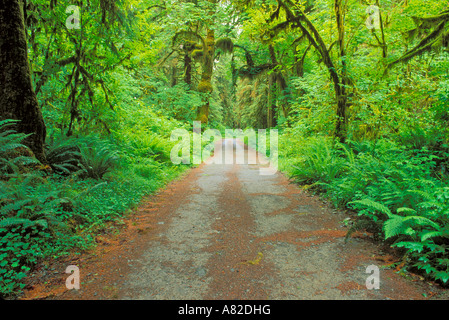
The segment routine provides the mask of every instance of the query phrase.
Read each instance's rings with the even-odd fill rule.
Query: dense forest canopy
[[[98,126],[97,130],[109,133],[118,121],[114,121],[121,102],[131,98],[133,106],[140,101],[148,105],[157,105],[158,110],[168,116],[183,121],[199,120],[214,125],[269,127],[288,121],[291,116],[302,112],[294,106],[308,93],[299,83],[321,72],[323,81],[331,80],[332,87],[328,90],[337,105],[334,116],[329,114],[336,135],[345,138],[361,129],[354,124],[360,116],[358,108],[373,112],[372,106],[361,107],[363,97],[380,92],[400,74],[408,79],[425,71],[412,66],[437,62],[445,57],[448,36],[447,31],[448,15],[445,1],[431,3],[424,1],[390,1],[369,3],[365,1],[227,1],[91,1],[72,4],[61,1],[29,1],[24,4],[24,15],[33,85],[48,127],[68,136]],[[79,17],[78,28],[72,25],[75,15]],[[325,111],[332,113],[333,103]],[[119,90],[131,85],[132,90]],[[369,24],[379,18],[381,23]],[[248,108],[248,97],[253,102]],[[125,91],[128,97],[119,97]]]
[[[443,283],[449,282],[449,180],[449,0],[234,0],[0,0],[0,218],[0,275],[4,282],[0,294],[9,295],[21,289],[20,281],[40,258],[61,256],[72,248],[85,248],[92,244],[92,232],[120,216],[139,201],[142,196],[159,188],[187,167],[170,163],[171,132],[177,128],[192,129],[194,121],[201,121],[203,128],[278,129],[281,169],[301,184],[329,198],[336,206],[355,210],[360,217],[353,229],[366,228],[403,252],[409,267]]]

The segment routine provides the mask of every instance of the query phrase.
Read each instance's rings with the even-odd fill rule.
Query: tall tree
[[[344,11],[342,0],[335,0],[334,7],[335,11],[338,34],[339,56],[341,61],[341,70],[340,83],[334,85],[339,87],[339,91],[336,87],[338,94],[336,95],[337,101],[337,113],[336,136],[343,142],[346,137],[347,114],[346,116],[347,108],[347,100],[346,89],[348,82],[347,65],[345,59],[346,59],[345,42],[345,31],[344,20],[345,16]]]
[[[331,57],[331,47],[327,47],[323,38],[317,28],[310,20],[303,9],[289,0],[279,0],[277,9],[272,15],[271,20],[279,19],[280,8],[284,9],[286,20],[274,28],[285,29],[289,27],[294,28],[299,28],[304,36],[320,55],[322,61],[328,70],[329,74],[334,86],[335,96],[337,104],[337,119],[335,135],[341,142],[345,141],[346,137],[346,130],[347,116],[346,112],[347,106],[347,101],[346,88],[348,81],[345,60],[344,38],[343,9],[341,0],[335,0],[334,7],[337,21],[338,37],[338,41],[340,49],[339,53],[339,57],[342,62],[342,74],[337,71],[336,65]]]
[[[205,47],[203,61],[204,61],[202,73],[201,80],[198,86],[198,91],[208,94],[204,103],[198,110],[198,120],[204,123],[207,123],[209,118],[210,103],[210,99],[209,97],[213,90],[212,83],[212,79],[214,63],[215,47],[215,31],[211,28],[207,26],[207,33],[205,41]]]
[[[0,86],[1,90],[0,97],[0,120],[13,119],[20,120],[17,126],[17,131],[30,134],[25,143],[34,153],[38,160],[45,162],[44,145],[46,133],[46,129],[42,114],[31,82],[31,72],[28,59],[26,35],[24,21],[23,0],[0,0]]]

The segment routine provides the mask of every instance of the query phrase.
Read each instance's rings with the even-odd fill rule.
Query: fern
[[[358,200],[350,202],[349,204],[354,204],[363,206],[374,211],[377,211],[386,215],[391,218],[392,214],[392,213],[388,207],[382,204],[367,198],[366,199]]]
[[[83,147],[81,150],[81,157],[79,165],[81,169],[77,172],[80,176],[89,178],[98,179],[102,179],[105,174],[114,167],[118,159],[118,154],[116,151],[112,151],[106,146],[100,146],[96,147]]]
[[[29,151],[28,147],[23,144],[23,142],[29,135],[18,133],[12,129],[7,128],[14,125],[19,121],[15,120],[4,120],[0,122],[0,171],[4,174],[14,172],[18,172],[21,168],[31,164],[36,164],[40,162],[32,156],[31,158],[31,151]],[[30,154],[24,156],[23,153]]]
[[[406,213],[416,214],[417,211],[411,208],[406,207],[402,207],[397,209],[397,213],[403,213],[408,214]]]
[[[342,174],[354,160],[352,153],[342,145],[337,145],[337,150],[331,147],[330,142],[320,139],[318,139],[311,142],[303,151],[302,160],[298,165],[294,167],[294,172],[290,177],[300,183],[312,183],[319,182],[319,184],[328,183],[334,180]],[[343,157],[345,154],[348,158],[346,159]]]
[[[418,232],[413,228],[424,227],[430,227],[439,230],[440,226],[431,220],[421,216],[412,216],[404,217],[397,215],[393,215],[390,219],[385,222],[384,226],[384,230],[386,239],[396,236],[401,234],[411,236],[415,235]]]
[[[430,239],[442,237],[445,238],[449,238],[449,227],[447,226],[443,228],[441,228],[436,231],[425,231],[421,233],[421,239],[419,239],[423,242],[430,240]]]
[[[420,196],[424,199],[428,201],[432,201],[433,199],[432,195],[427,192],[420,190],[407,190],[408,193]],[[429,181],[425,181],[425,182],[430,184],[430,182]],[[431,184],[434,185],[434,183]],[[424,182],[423,180],[422,182]]]
[[[35,221],[29,219],[12,217],[11,218],[7,218],[0,221],[0,228],[10,228],[20,226],[24,226],[22,227],[27,228],[35,226],[39,226],[43,228],[43,229],[47,229],[48,227],[48,222],[44,219],[35,220]]]
[[[63,204],[66,200],[61,195],[62,190],[49,190],[43,177],[38,174],[21,174],[15,176],[6,182],[0,181],[0,217],[4,218],[0,222],[0,227],[7,228],[11,228],[18,225],[21,225],[26,228],[33,226],[39,226],[45,229],[51,229],[54,227],[64,227],[64,225],[56,216],[61,209]]]
[[[383,230],[385,234],[386,239],[396,236],[401,235],[413,236],[418,232],[413,228],[420,227],[431,227],[437,230],[441,227],[438,224],[427,218],[420,216],[403,216],[392,213],[390,209],[386,206],[370,199],[363,199],[349,203],[352,204],[361,205],[369,210],[376,211],[385,214],[388,218],[383,225]],[[401,207],[396,212],[401,213],[407,212],[410,213],[416,213],[416,211],[410,208]]]
[[[46,145],[46,158],[48,163],[56,173],[65,174],[70,174],[79,170],[80,169],[78,165],[81,157],[79,143],[74,139],[60,138]]]
[[[4,120],[0,122],[0,157],[6,158],[9,153],[13,153],[17,148],[26,148],[23,142],[29,135],[21,133],[17,133],[14,129],[6,130],[7,126],[11,126],[19,122],[16,120]]]

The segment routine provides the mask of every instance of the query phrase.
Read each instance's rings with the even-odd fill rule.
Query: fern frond
[[[402,207],[397,209],[397,213],[404,213],[408,214],[406,213],[416,214],[416,210],[415,210],[411,208],[406,207]]]
[[[432,238],[441,237],[448,237],[449,233],[447,230],[443,230],[445,231],[426,231],[421,234],[421,242],[424,242]]]
[[[1,120],[0,123],[0,130],[9,125],[10,125],[20,122],[19,120],[9,119],[5,119],[7,120]]]
[[[432,201],[433,199],[432,195],[431,195],[427,192],[420,190],[407,190],[408,193],[414,194],[420,196],[424,199],[428,201]]]
[[[10,228],[15,227],[20,225],[27,226],[33,225],[33,223],[31,220],[22,218],[10,217],[12,218],[6,218],[0,221],[0,228]]]
[[[412,235],[416,234],[416,230],[413,228],[420,227],[430,227],[436,229],[437,231],[441,229],[440,225],[427,218],[420,216],[409,216],[405,217],[397,215],[392,215],[389,220],[385,221],[383,229],[384,229],[386,239],[402,234],[407,235]]]
[[[356,204],[361,205],[365,207],[374,211],[379,211],[377,212],[383,213],[389,217],[393,215],[389,208],[382,204],[367,198],[366,199],[358,200],[348,203],[351,204]]]
[[[387,239],[398,235],[403,234],[407,231],[407,235],[411,235],[414,233],[410,230],[406,230],[410,227],[404,222],[404,217],[396,215],[395,215],[391,217],[391,218],[384,222],[383,229],[385,234],[385,238]]]

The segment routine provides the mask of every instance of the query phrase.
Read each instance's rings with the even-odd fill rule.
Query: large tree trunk
[[[281,71],[276,71],[269,75],[273,77],[274,87],[275,92],[273,104],[273,114],[271,122],[272,127],[277,125],[277,119],[275,119],[277,115],[275,109],[277,104],[276,101],[280,96],[283,99],[280,103],[281,109],[286,119],[290,111],[286,95],[290,94],[287,92],[288,88],[287,83]],[[275,67],[279,65],[274,48],[272,44],[270,44],[269,49],[271,61]]]
[[[212,83],[213,68],[214,64],[215,44],[215,33],[213,29],[208,28],[205,43],[206,47],[204,59],[202,75],[201,80],[198,86],[198,91],[200,92],[207,93],[208,95],[205,102],[202,107],[199,108],[198,112],[198,116],[197,120],[202,122],[206,124],[208,123],[210,104],[210,97],[209,97],[213,90]]]
[[[28,59],[26,37],[24,21],[23,4],[22,0],[0,0],[0,120],[11,119],[21,120],[17,126],[17,131],[32,135],[24,142],[35,154],[36,158],[45,163],[44,145],[46,130],[42,114],[39,108],[37,98],[32,86],[31,77],[31,72]]]

